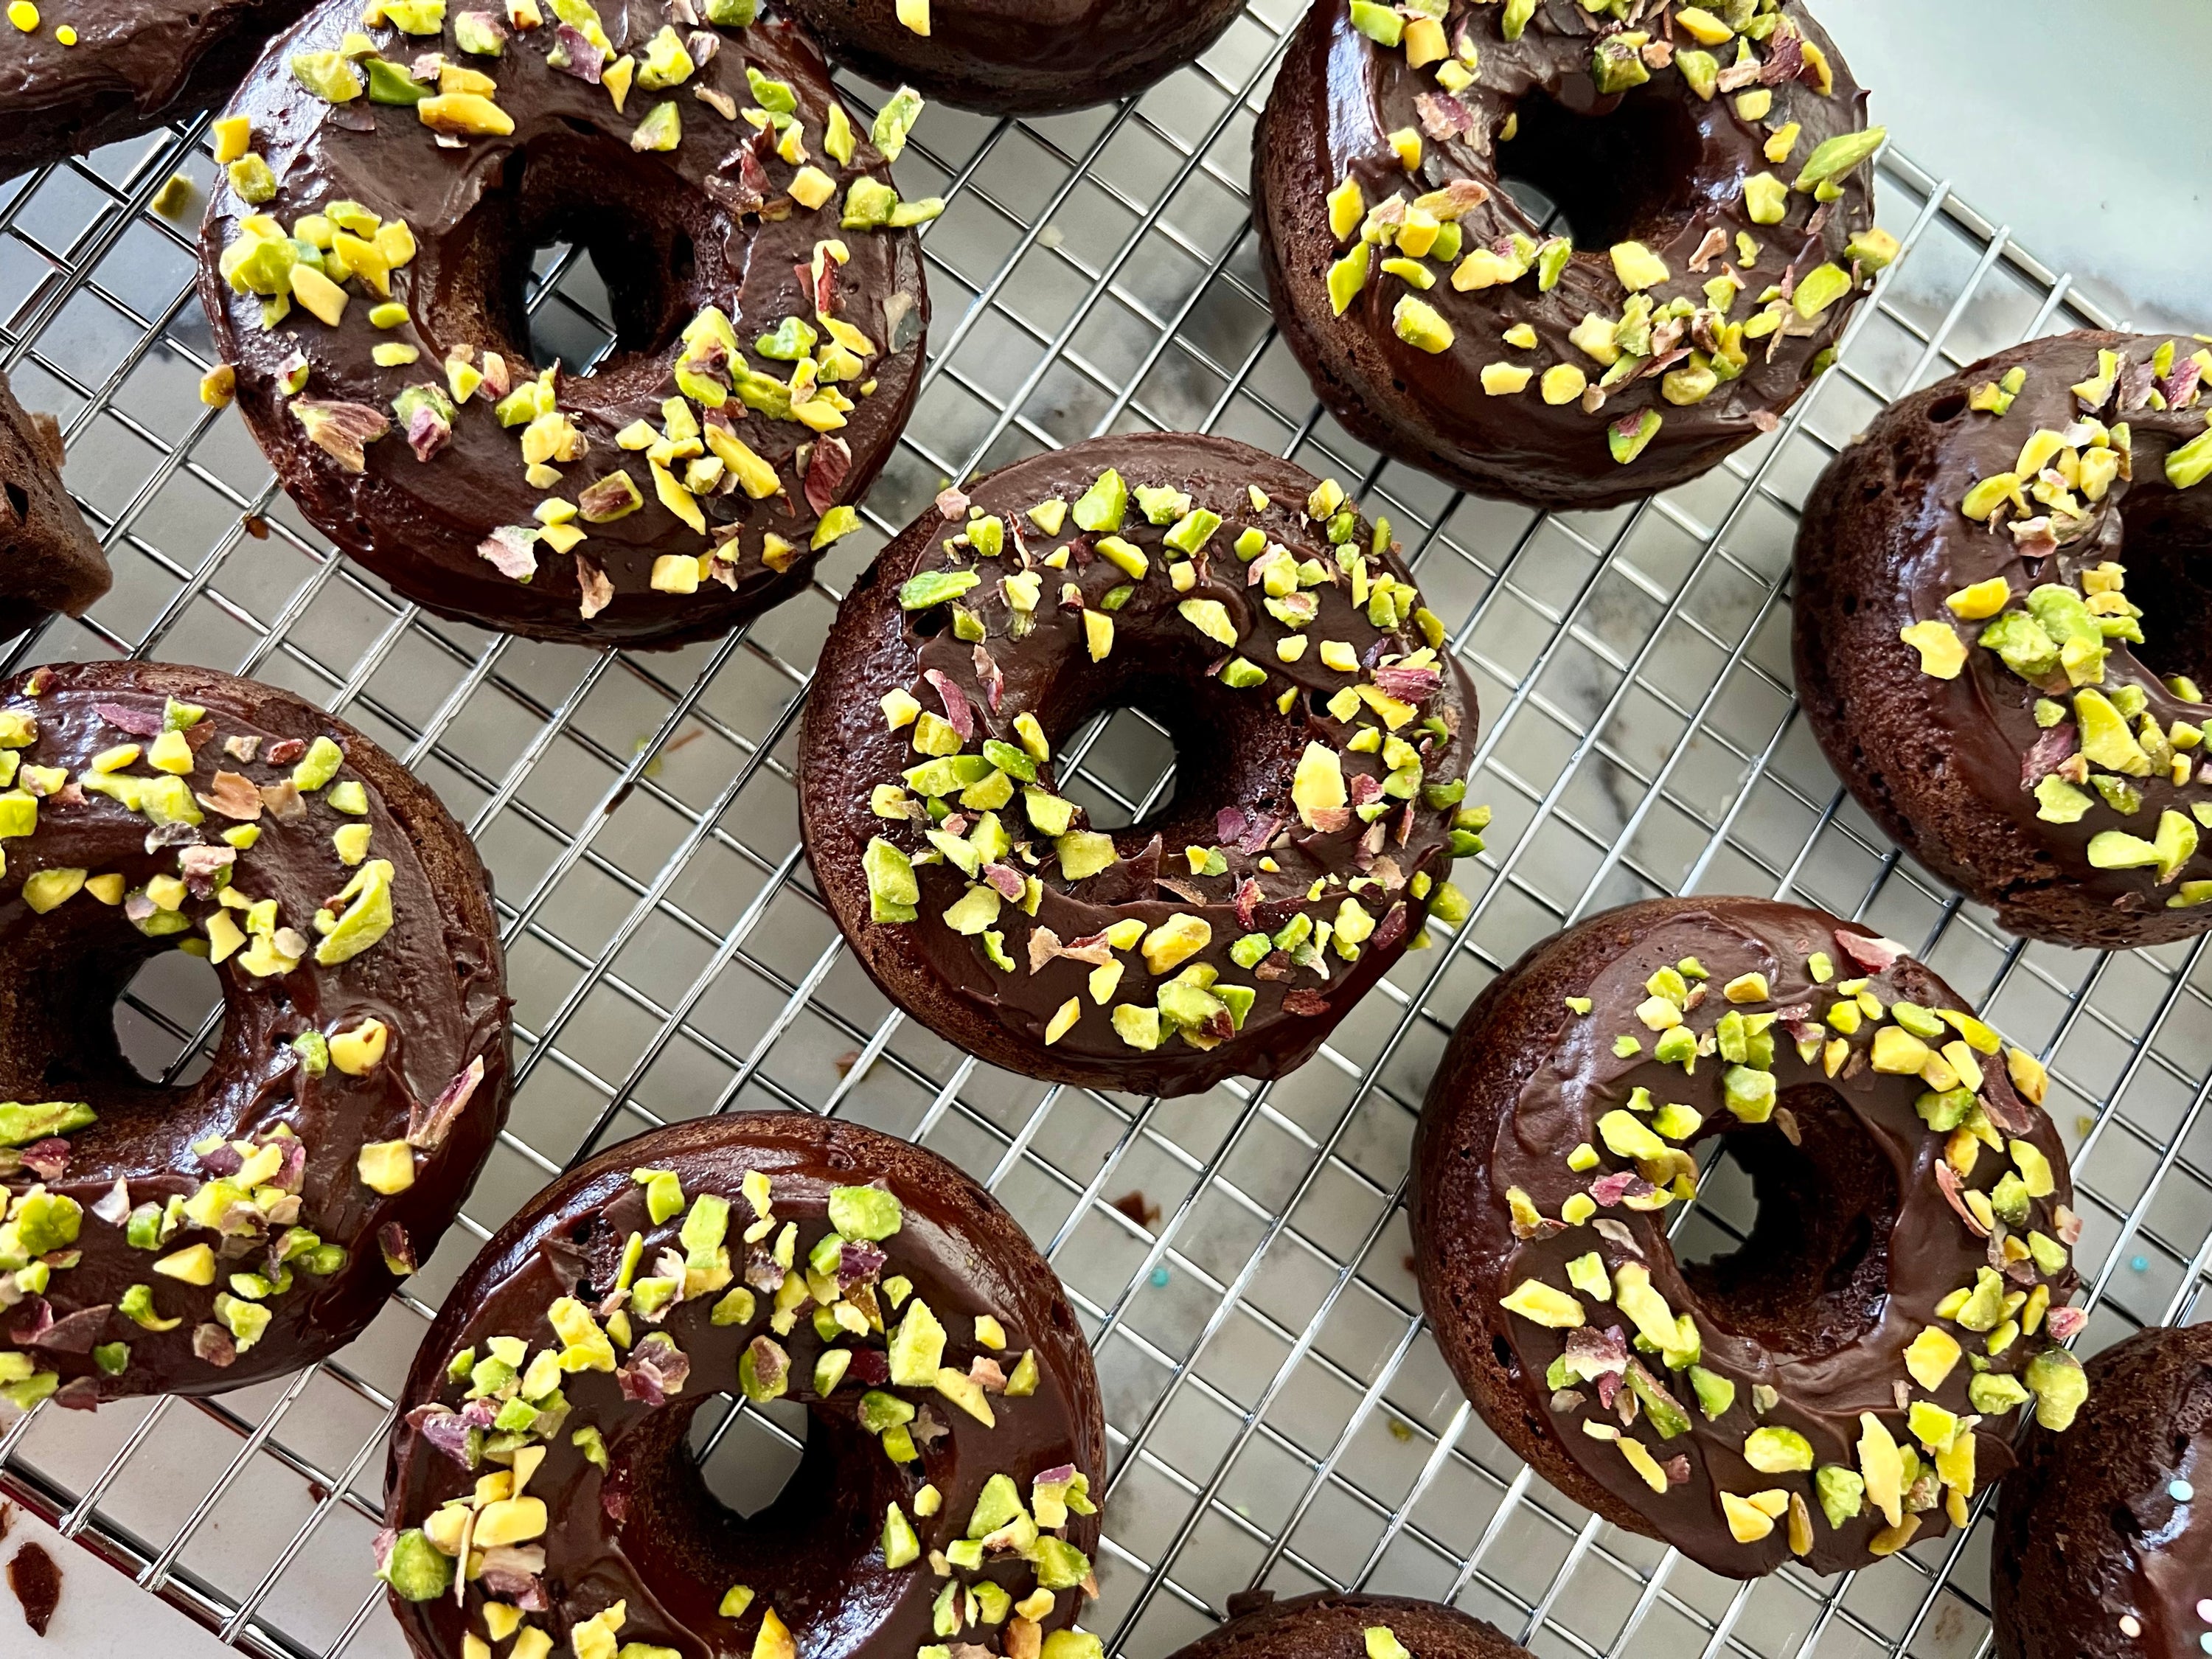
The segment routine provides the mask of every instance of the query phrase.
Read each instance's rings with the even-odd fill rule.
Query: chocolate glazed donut
[[[830,87],[826,66],[798,27],[744,0],[710,0],[710,26],[679,31],[658,0],[561,0],[541,21],[536,0],[446,17],[442,0],[379,0],[367,26],[354,0],[329,0],[270,46],[222,125],[238,156],[202,228],[200,292],[251,431],[310,520],[408,599],[443,615],[539,638],[664,647],[722,634],[803,587],[822,549],[859,526],[854,506],[893,448],[918,388],[927,301],[915,225],[942,204],[899,202],[885,174],[921,106],[910,98],[857,132]],[[617,341],[596,368],[534,361],[523,296],[534,249],[559,241],[589,249],[608,285]]]
[[[1365,525],[1334,484],[1228,439],[1162,434],[1097,439],[1018,463],[940,501],[887,548],[848,595],[822,655],[800,736],[800,807],[810,862],[837,922],[884,994],[966,1053],[1035,1078],[1166,1094],[1195,1093],[1231,1076],[1274,1077],[1302,1063],[1406,947],[1431,909],[1456,924],[1466,902],[1446,878],[1454,856],[1478,850],[1486,813],[1462,804],[1476,722],[1474,696],[1382,523]],[[1178,752],[1176,798],[1138,824],[1108,834],[1087,828],[1060,748],[1096,713],[1140,707],[1172,732]]]
[[[485,873],[471,846],[429,790],[359,732],[283,691],[202,669],[111,662],[41,668],[0,684],[0,830],[7,857],[0,890],[0,1156],[10,1207],[0,1231],[0,1392],[20,1407],[53,1395],[65,1407],[151,1393],[211,1394],[284,1375],[356,1336],[449,1225],[504,1119],[509,1078],[502,959]],[[143,1080],[123,1057],[106,1012],[143,963],[173,947],[210,959],[223,981],[223,1030],[204,1077],[174,1087]]]
[[[2037,1438],[2000,1490],[1990,1575],[1995,1634],[2001,1659],[2176,1659],[2201,1653],[2211,1622],[2203,1603],[2212,1586],[2212,1326],[2143,1329],[2087,1361],[2091,1400],[2073,1432],[2059,1439]]]
[[[1276,1602],[1269,1592],[1259,1591],[1231,1597],[1229,1622],[1178,1651],[1172,1659],[1526,1659],[1526,1651],[1490,1625],[1444,1605],[1415,1599],[1364,1593],[1318,1593]]]
[[[1831,361],[1847,317],[1897,244],[1874,228],[1867,161],[1884,135],[1864,127],[1864,97],[1820,27],[1792,0],[1736,0],[1707,8],[1558,0],[1419,0],[1392,9],[1372,0],[1318,0],[1294,35],[1255,134],[1253,201],[1276,317],[1324,404],[1359,440],[1474,492],[1557,508],[1601,507],[1694,477],[1766,430]],[[1501,176],[1534,185],[1561,209],[1570,234],[1548,235],[1500,183]]]
[[[103,549],[89,530],[58,475],[65,456],[58,425],[50,415],[29,413],[16,401],[4,376],[0,376],[0,641],[10,640],[59,611],[79,616],[107,592],[112,580]]]
[[[2081,1232],[2058,1136],[2039,1107],[2045,1074],[1901,948],[1820,912],[1759,899],[1657,900],[1601,915],[1538,946],[1488,987],[1463,1018],[1430,1091],[1416,1139],[1411,1222],[1425,1305],[1447,1360],[1492,1430],[1571,1499],[1727,1577],[1756,1578],[1795,1556],[1817,1574],[1853,1569],[1966,1519],[1972,1494],[2010,1468],[2013,1412],[2031,1400],[2045,1428],[2063,1429],[2083,1399],[2081,1368],[2063,1346],[2082,1325],[2070,1249]],[[1695,1197],[1698,1146],[1719,1134],[1753,1182],[1759,1220],[1739,1251],[1701,1264],[1678,1261],[1668,1237],[1673,1205]]]
[[[403,1631],[420,1659],[462,1659],[472,1642],[514,1636],[517,1659],[645,1653],[698,1659],[744,1652],[772,1659],[908,1659],[939,1643],[988,1643],[1047,1659],[1101,1659],[1098,1640],[1074,1631],[1100,1529],[1091,1491],[1105,1473],[1103,1413],[1090,1351],[1049,1266],[990,1194],[935,1155],[870,1129],[799,1114],[739,1113],[657,1130],[588,1161],[539,1194],[489,1243],[447,1296],[409,1376],[390,1457],[381,1565]],[[810,1412],[805,1454],[780,1498],[740,1519],[709,1493],[684,1438],[696,1408],[720,1391],[803,1402]]]
[[[815,32],[832,57],[888,85],[907,81],[933,98],[995,116],[1054,112],[1115,100],[1142,90],[1212,46],[1243,9],[1239,0],[792,0],[792,9]]]
[[[1894,404],[1830,465],[1808,501],[1797,535],[1794,606],[1796,684],[1811,726],[1833,767],[1890,836],[2017,934],[2093,949],[2157,945],[2212,927],[2212,848],[2199,848],[2201,827],[2212,823],[2212,771],[2203,750],[2212,681],[2212,597],[2197,567],[2212,541],[2212,490],[2198,487],[2212,464],[2200,384],[2212,353],[2191,339],[2077,332],[2037,341],[1977,365]]]
[[[40,25],[27,34],[10,27],[0,52],[0,179],[127,138],[218,104],[234,90],[271,34],[289,26],[307,9],[306,0],[136,0],[131,4],[102,8],[48,5]]]

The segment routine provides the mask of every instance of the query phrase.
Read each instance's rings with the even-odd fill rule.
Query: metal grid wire
[[[1797,717],[1788,670],[1789,551],[1796,505],[1826,460],[1884,401],[2026,337],[2107,321],[1934,175],[1892,153],[1881,163],[1880,206],[1906,251],[1856,319],[1840,364],[1777,431],[1697,483],[1612,513],[1551,516],[1462,496],[1349,442],[1320,411],[1269,321],[1245,204],[1251,125],[1294,15],[1294,0],[1258,0],[1206,59],[1128,105],[1048,120],[997,123],[933,108],[900,165],[904,193],[951,203],[924,235],[936,315],[922,404],[856,536],[824,563],[811,590],[730,639],[670,654],[590,654],[445,623],[398,603],[298,520],[235,418],[196,403],[210,340],[191,286],[191,231],[149,207],[172,174],[213,179],[201,123],[0,188],[0,359],[26,404],[63,412],[76,489],[117,567],[117,588],[82,623],[55,623],[16,660],[124,653],[202,662],[287,685],[356,721],[434,783],[495,871],[517,1006],[520,1085],[508,1130],[447,1243],[362,1340],[324,1365],[218,1400],[119,1402],[91,1417],[42,1408],[0,1433],[5,1487],[248,1653],[398,1656],[402,1644],[368,1575],[393,1393],[439,1292],[493,1227],[566,1164],[655,1124],[743,1105],[842,1114],[925,1143],[986,1179],[1050,1255],[1096,1343],[1114,1465],[1093,1627],[1135,1659],[1165,1654],[1205,1629],[1237,1589],[1363,1585],[1456,1601],[1547,1655],[1979,1655],[1988,1650],[1984,1528],[1924,1542],[1865,1575],[1734,1584],[1570,1505],[1494,1441],[1458,1394],[1419,1316],[1401,1203],[1413,1115],[1455,1019],[1488,977],[1549,931],[1609,904],[1680,890],[1774,892],[1825,905],[1904,939],[2047,1062],[2085,1215],[2092,1346],[2190,1312],[2212,1255],[2212,1137],[2202,1130],[2212,988],[2203,943],[2111,957],[2022,945],[1899,859],[1839,788]],[[1474,799],[1496,807],[1491,852],[1461,870],[1474,915],[1398,967],[1294,1077],[1168,1103],[1036,1084],[977,1065],[890,1008],[860,973],[817,898],[798,843],[790,740],[818,644],[844,584],[947,480],[1090,434],[1142,426],[1223,431],[1338,477],[1395,525],[1482,697]],[[216,1018],[211,969],[173,955],[142,972],[116,1018],[149,1076],[187,1076]],[[764,1502],[794,1462],[805,1414],[721,1402],[702,1409],[696,1437],[711,1482],[741,1508]],[[1125,710],[1080,737],[1077,795],[1105,823],[1141,817],[1171,789],[1172,744]],[[539,352],[584,362],[611,344],[594,271],[556,249],[532,293]],[[1753,1209],[1746,1182],[1722,1165],[1679,1237],[1701,1255],[1743,1237]]]

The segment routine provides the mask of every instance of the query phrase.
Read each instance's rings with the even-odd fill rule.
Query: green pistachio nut
[[[363,863],[337,896],[343,908],[333,921],[327,908],[316,913],[314,927],[323,935],[314,949],[317,964],[332,967],[362,953],[378,943],[392,927],[393,918],[392,888],[394,868],[389,860],[378,859]]]

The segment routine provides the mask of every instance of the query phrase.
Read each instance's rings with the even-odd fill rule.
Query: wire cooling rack
[[[214,170],[198,125],[0,187],[0,358],[26,404],[62,412],[76,489],[116,563],[116,589],[89,617],[21,645],[16,661],[125,653],[201,662],[287,685],[361,725],[437,786],[495,872],[517,1006],[520,1085],[508,1131],[447,1243],[361,1341],[319,1368],[212,1401],[125,1401],[88,1417],[43,1408],[0,1433],[0,1483],[246,1652],[297,1657],[403,1652],[368,1570],[393,1394],[439,1293],[490,1230],[567,1164],[656,1124],[742,1105],[836,1113],[919,1139],[986,1179],[1048,1252],[1095,1339],[1114,1462],[1094,1627],[1132,1659],[1154,1659],[1202,1632],[1237,1589],[1363,1585],[1456,1601],[1547,1655],[1978,1656],[1986,1649],[1984,1528],[1925,1542],[1856,1577],[1727,1582],[1567,1504],[1492,1438],[1453,1386],[1419,1316],[1401,1206],[1413,1116],[1455,1019],[1488,977],[1550,930],[1614,902],[1686,890],[1775,892],[1822,904],[1903,939],[2048,1062],[2084,1213],[2093,1348],[2141,1323],[2187,1318],[2212,1256],[2212,1147],[2205,1144],[2212,975],[2199,944],[2104,957],[2020,944],[1899,859],[1838,787],[1796,711],[1788,668],[1789,554],[1796,505],[1831,453],[1886,400],[2027,336],[2107,321],[1935,175],[1891,153],[1880,166],[1881,213],[1905,250],[1856,319],[1840,364],[1777,431],[1698,483],[1614,512],[1548,517],[1458,495],[1352,444],[1319,410],[1269,321],[1246,209],[1250,132],[1295,2],[1258,0],[1206,58],[1127,106],[1045,121],[996,123],[933,108],[900,165],[903,191],[951,204],[925,235],[935,313],[926,392],[902,447],[811,590],[728,640],[660,656],[542,646],[427,618],[328,550],[279,494],[237,418],[197,404],[210,338],[191,287],[191,229]],[[892,1010],[866,981],[816,896],[797,839],[791,739],[817,649],[844,584],[949,479],[1096,432],[1145,426],[1223,431],[1339,477],[1395,522],[1482,696],[1474,799],[1496,807],[1490,852],[1460,871],[1473,915],[1401,964],[1294,1077],[1168,1103],[1042,1085],[979,1066]],[[115,1016],[132,1056],[152,1077],[188,1076],[214,1018],[212,970],[173,955],[143,972]],[[795,1462],[805,1416],[721,1401],[702,1409],[696,1437],[710,1482],[741,1509],[764,1503]],[[1172,789],[1166,735],[1123,710],[1081,736],[1079,797],[1104,824],[1141,817]],[[533,299],[539,354],[586,362],[611,343],[590,264],[548,249]],[[1742,1238],[1753,1209],[1746,1182],[1723,1164],[1680,1238],[1699,1255]],[[199,187],[182,222],[163,216],[179,173]]]

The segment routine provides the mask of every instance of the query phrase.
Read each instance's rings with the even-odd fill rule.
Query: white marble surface
[[[30,1632],[15,1596],[0,1591],[0,1654],[32,1659],[51,1653],[57,1659],[235,1659],[234,1652],[172,1607],[142,1590],[106,1563],[16,1507],[4,1542],[0,1542],[0,1561],[9,1560],[27,1541],[41,1543],[62,1571],[59,1602],[43,1643]]]
[[[2212,6],[2201,0],[1824,0],[1815,12],[1838,42],[1861,82],[1873,89],[1871,115],[1917,163],[1952,180],[1956,190],[2057,271],[2070,272],[2091,298],[2142,326],[2212,330],[2212,214],[2208,214],[2207,138],[2212,136],[2197,67],[2212,60]]]

